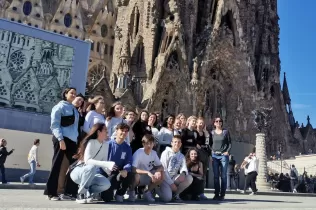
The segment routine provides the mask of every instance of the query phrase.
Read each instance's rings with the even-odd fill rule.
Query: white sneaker
[[[54,201],[60,201],[60,197],[58,196],[54,196],[49,198],[51,199],[49,200]]]
[[[88,202],[87,201],[84,194],[78,194],[78,196],[76,200],[76,202],[80,204],[84,204]]]
[[[255,192],[253,192],[248,195],[256,195],[258,193]]]
[[[118,202],[123,202],[124,198],[124,197],[119,195],[115,195],[115,200]]]
[[[151,192],[150,191],[146,191],[148,192],[145,192],[143,196],[146,201],[151,202],[155,202],[155,199],[153,197]]]
[[[24,183],[24,178],[22,177],[20,177],[20,180],[23,185]]]
[[[128,193],[128,201],[133,202],[135,202],[136,198],[135,191],[134,190],[132,191],[128,191],[127,195]]]
[[[60,194],[59,198],[60,196],[60,200],[67,201],[73,200],[74,199],[70,196],[64,194]]]
[[[245,194],[247,192],[243,190],[239,192],[242,194]]]

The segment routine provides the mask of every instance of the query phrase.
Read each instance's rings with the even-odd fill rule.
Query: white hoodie
[[[174,180],[175,176],[184,172],[187,174],[188,174],[188,170],[186,165],[186,161],[184,156],[180,151],[176,153],[169,147],[166,147],[161,156],[161,160],[160,160],[165,171],[165,181],[170,185],[174,183],[173,178]]]

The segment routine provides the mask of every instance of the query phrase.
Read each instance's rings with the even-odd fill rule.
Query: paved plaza
[[[149,204],[142,201],[134,203],[124,202],[122,205],[114,202],[110,204],[99,203],[91,204],[78,204],[73,201],[48,201],[41,190],[0,190],[0,203],[1,201],[0,209],[74,209],[78,210],[83,209],[108,209],[110,210],[127,208],[130,209],[149,209],[147,208],[163,210],[176,209],[202,210],[207,209],[217,210],[226,209],[224,210],[233,209],[244,209],[251,210],[249,209],[262,210],[293,209],[298,209],[302,210],[307,209],[315,209],[315,198],[311,197],[280,196],[267,196],[259,195],[255,196],[243,195],[236,195],[230,194],[226,196],[226,200],[219,202],[211,200],[206,201],[181,203],[171,203],[167,204],[158,202],[153,204]],[[211,199],[211,193],[206,195]]]

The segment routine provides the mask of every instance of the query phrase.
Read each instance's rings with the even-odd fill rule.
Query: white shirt
[[[160,166],[162,165],[156,151],[152,150],[149,155],[146,154],[144,150],[144,148],[140,148],[134,153],[133,158],[133,162],[132,166],[138,169],[144,170],[146,171],[150,171],[152,170],[154,166]]]
[[[246,156],[245,161],[249,163],[248,167],[246,171],[247,171],[247,174],[253,172],[258,172],[259,160],[256,156],[252,156],[252,158],[247,157]]]
[[[158,141],[160,145],[170,145],[173,137],[173,131],[169,130],[168,128],[162,127],[159,132],[159,139]]]
[[[38,158],[37,160],[38,154],[37,156],[38,152],[38,147],[35,145],[33,145],[29,152],[28,157],[28,161],[29,163],[33,161],[36,161],[34,162],[38,163]]]
[[[83,130],[85,133],[89,133],[90,129],[91,131],[92,126],[98,123],[106,124],[105,123],[105,117],[101,114],[96,112],[96,111],[93,110],[88,112],[85,118],[85,121],[83,126]]]

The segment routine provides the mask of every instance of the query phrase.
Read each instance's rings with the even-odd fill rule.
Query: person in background
[[[182,137],[182,154],[185,155],[189,149],[194,148],[197,146],[197,140],[198,134],[196,130],[196,126],[197,118],[194,116],[190,116],[187,121],[187,126],[186,128],[182,128],[181,139]]]
[[[134,133],[135,137],[133,141],[132,141],[130,145],[132,149],[133,154],[140,148],[142,148],[142,139],[144,135],[148,134],[152,134],[151,128],[148,124],[149,113],[145,110],[142,110],[140,113],[139,118],[137,121],[134,125],[132,129]]]
[[[158,142],[159,142],[158,149],[158,154],[160,154],[164,151],[167,146],[171,146],[171,142],[173,137],[173,132],[174,116],[172,115],[168,115],[165,119],[162,125],[162,127],[159,132],[158,137],[159,135]]]
[[[124,112],[122,103],[120,102],[115,102],[110,109],[107,116],[106,120],[106,124],[108,131],[109,138],[110,137],[115,137],[116,126],[121,123],[123,123],[127,124],[127,122],[122,116],[123,112]],[[130,140],[128,135],[125,141],[129,144],[130,144]]]
[[[29,178],[29,184],[32,185],[34,184],[33,179],[36,172],[36,167],[40,167],[40,165],[38,159],[38,148],[40,144],[40,140],[39,139],[35,139],[35,140],[32,147],[29,152],[28,157],[28,162],[30,166],[30,172],[21,177],[20,178],[21,183],[23,184],[26,178]]]
[[[212,152],[212,162],[214,177],[214,186],[215,190],[214,193],[215,195],[213,199],[216,200],[223,200],[225,197],[227,185],[227,171],[229,160],[229,153],[232,145],[230,136],[228,130],[224,129],[223,128],[223,121],[220,117],[216,117],[213,124],[215,128],[216,129],[211,132],[213,141]],[[219,181],[220,176],[221,177],[221,181]]]
[[[180,135],[181,137],[182,130],[181,126],[181,122],[180,118],[176,118],[174,121],[173,133],[174,137],[176,135]]]
[[[296,189],[299,183],[298,182],[298,172],[296,168],[295,169],[295,165],[292,165],[290,169],[290,180],[291,188],[291,192],[296,193],[297,193],[297,189]]]
[[[185,200],[187,199],[194,200],[201,200],[200,195],[203,194],[204,190],[204,183],[203,164],[199,158],[199,151],[195,148],[191,148],[188,152],[185,157],[186,159],[186,163],[189,173],[193,178],[193,181],[189,187],[185,189],[183,193],[179,196]]]
[[[183,113],[179,113],[176,118],[179,118],[181,122],[181,129],[183,129],[187,127],[187,121],[186,117]]]
[[[110,183],[108,179],[102,175],[98,173],[98,168],[101,167],[105,172],[116,170],[116,169],[113,163],[108,161],[108,153],[109,145],[104,140],[108,138],[107,133],[107,129],[105,124],[98,123],[93,125],[86,137],[83,140],[80,146],[76,155],[79,161],[70,173],[70,176],[73,181],[79,185],[78,193],[77,197],[76,202],[81,204],[93,202],[94,195],[102,192],[110,188]]]
[[[237,188],[235,180],[235,170],[236,160],[235,162],[234,157],[235,156],[231,155],[229,156],[229,160],[227,172],[227,190],[231,190],[233,187],[236,191],[237,189]]]
[[[130,129],[129,130],[129,134],[128,134],[130,141],[133,141],[135,137],[135,135],[132,129],[135,123],[136,123],[136,119],[137,113],[135,111],[131,110],[129,111],[127,111],[125,117],[126,122]]]
[[[246,183],[243,191],[241,191],[242,194],[246,193],[248,187],[250,186],[252,191],[250,195],[254,195],[256,194],[258,190],[256,186],[256,178],[258,174],[259,159],[257,158],[255,153],[250,153],[249,156],[244,159],[245,163],[246,161],[248,165],[247,172]]]
[[[101,123],[105,123],[105,118],[103,114],[102,113],[103,110],[105,105],[104,98],[101,96],[96,96],[92,99],[89,99],[88,103],[90,104],[88,107],[89,111],[86,116],[85,119],[83,127],[83,131],[88,134],[90,130],[94,124]]]
[[[108,160],[115,162],[115,166],[116,170],[112,171],[111,174],[107,174],[103,171],[101,171],[101,174],[105,175],[109,180],[112,186],[107,190],[101,193],[101,197],[104,201],[108,202],[113,200],[114,195],[114,191],[116,190],[115,199],[118,202],[123,202],[124,196],[127,190],[131,185],[133,180],[132,179],[132,151],[129,145],[124,141],[129,131],[129,125],[122,123],[116,126],[116,138],[109,141],[109,156]]]
[[[6,184],[8,183],[6,179],[5,172],[5,167],[4,165],[6,161],[7,156],[11,155],[14,151],[14,149],[12,149],[12,150],[8,152],[6,148],[7,144],[7,142],[4,138],[0,139],[0,167],[2,178],[1,176],[2,180],[2,184]]]
[[[86,113],[85,103],[85,99],[83,95],[81,93],[79,94],[78,94],[72,103],[76,109],[77,109],[79,114],[78,131],[78,143],[77,141],[78,147],[80,144],[80,140],[81,140],[85,137],[82,134],[82,127],[84,124]]]
[[[164,180],[157,191],[158,195],[162,198],[163,201],[168,202],[172,200],[179,202],[181,202],[180,194],[188,187],[189,187],[193,180],[192,176],[189,174],[186,163],[186,159],[180,150],[182,145],[181,140],[181,136],[177,135],[173,137],[173,138],[171,143],[172,147],[166,147],[161,156],[161,162],[163,166],[165,171],[164,176]]]
[[[46,188],[43,195],[47,195],[49,200],[53,201],[64,200],[72,200],[71,196],[65,194],[64,189],[66,174],[65,170],[61,170],[62,168],[66,168],[75,161],[73,157],[76,153],[78,146],[77,147],[78,136],[79,114],[76,108],[72,103],[76,97],[76,88],[66,88],[63,92],[62,96],[62,100],[58,104],[53,107],[51,114],[51,128],[53,135],[52,139],[54,151],[51,171],[49,177],[47,181]],[[68,165],[62,165],[63,159],[65,155],[68,160]]]
[[[155,188],[161,184],[164,179],[163,176],[164,167],[162,165],[157,154],[153,149],[155,141],[154,137],[149,134],[145,134],[142,140],[143,146],[144,147],[139,149],[134,153],[133,158],[133,165],[132,163],[134,175],[133,183],[128,193],[129,197],[128,200],[134,202],[136,198],[135,197],[135,187],[140,186],[148,186],[144,193],[144,199],[149,202],[155,202],[152,192]]]
[[[234,171],[235,169],[235,176],[234,177],[237,189],[238,192],[240,189],[240,173],[241,169],[239,164],[236,164],[235,167]]]

